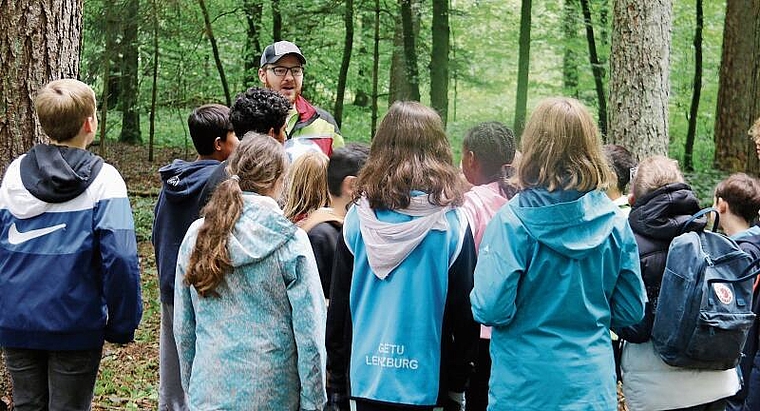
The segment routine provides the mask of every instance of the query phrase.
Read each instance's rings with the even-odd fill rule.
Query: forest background
[[[29,103],[32,91],[63,71],[93,86],[99,98],[101,131],[93,149],[115,165],[126,177],[134,210],[141,256],[145,315],[135,343],[124,347],[107,345],[93,403],[96,409],[155,409],[157,396],[158,297],[150,235],[153,208],[160,185],[156,170],[173,158],[194,158],[186,123],[187,114],[197,105],[212,102],[227,104],[248,87],[260,85],[256,74],[260,53],[266,45],[281,38],[297,43],[307,58],[303,95],[334,114],[347,141],[369,142],[377,122],[394,100],[419,100],[443,114],[457,162],[465,130],[483,121],[501,121],[519,132],[531,108],[542,98],[559,95],[572,96],[584,102],[599,122],[603,140],[633,147],[637,156],[663,152],[679,160],[705,205],[711,202],[714,183],[732,171],[758,172],[760,168],[746,133],[753,119],[760,116],[760,3],[756,0],[665,0],[656,2],[629,0],[575,0],[553,1],[509,0],[82,0],[20,0],[0,14],[0,66],[3,70],[0,96],[0,155],[3,170],[10,160],[44,138],[35,123],[13,115],[16,106]],[[617,117],[626,98],[645,113],[651,101],[637,98],[618,83],[632,76],[611,73],[615,59],[632,61],[634,72],[660,65],[664,85],[650,90],[666,117],[645,140],[636,130],[649,116],[625,120]],[[50,69],[60,62],[20,54],[25,38],[35,41],[35,24],[42,27],[40,36],[76,50],[63,58],[71,60],[70,69]],[[32,19],[49,13],[81,24],[72,30]],[[653,30],[634,47],[631,24]],[[0,408],[11,401],[6,380]],[[34,79],[36,65],[48,68]],[[14,76],[23,63],[32,68]],[[632,89],[648,87],[643,79]],[[27,88],[15,96],[22,82]]]

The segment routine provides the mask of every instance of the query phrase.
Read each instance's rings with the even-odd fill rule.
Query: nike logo
[[[65,223],[43,228],[35,229],[24,232],[19,232],[14,222],[10,228],[8,235],[8,242],[14,245],[18,245],[36,238],[41,237],[66,227]]]

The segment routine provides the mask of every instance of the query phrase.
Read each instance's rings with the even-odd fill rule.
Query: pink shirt
[[[462,207],[465,211],[473,235],[477,253],[484,232],[487,225],[499,209],[508,202],[508,198],[502,197],[498,182],[494,182],[488,184],[472,187],[469,191],[465,193],[465,200]],[[480,339],[491,339],[491,327],[481,326]]]

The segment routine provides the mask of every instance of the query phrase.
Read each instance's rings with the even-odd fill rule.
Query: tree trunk
[[[449,0],[433,0],[432,33],[432,45],[430,75],[430,97],[431,105],[440,115],[445,126],[447,122],[448,107],[449,59],[449,48],[450,33],[449,26]]]
[[[159,34],[159,21],[157,0],[151,0],[152,8],[153,40],[153,60],[152,81],[151,104],[149,132],[149,162],[153,162],[154,158],[154,146],[155,120],[157,108],[157,90],[159,55],[159,44],[158,40]]]
[[[206,7],[205,0],[198,0],[203,14],[206,33],[212,48],[212,51],[216,67],[219,74],[225,97],[226,105],[231,107],[231,96],[224,69],[220,56],[215,36],[214,35],[209,15]]]
[[[277,42],[282,40],[282,19],[279,0],[272,0],[272,18],[273,23],[272,27],[273,33],[273,42]]]
[[[33,107],[33,97],[38,89],[53,80],[78,77],[81,46],[82,12],[82,1],[59,2],[54,0],[17,0],[3,3],[0,19],[0,67],[2,74],[0,81],[0,175],[4,175],[6,169],[12,160],[30,149],[33,145],[46,141]],[[11,387],[4,361],[0,361],[0,393],[10,398]],[[7,404],[0,400],[0,409],[7,409]]]
[[[581,2],[589,54],[589,59],[594,77],[595,81],[595,86],[598,103],[598,120],[600,131],[604,138],[607,134],[607,116],[606,99],[604,89],[604,70],[599,60],[597,52],[593,27],[589,5],[589,0],[581,0]]]
[[[760,3],[756,0],[728,0],[725,19],[722,54],[714,136],[715,143],[714,166],[722,170],[733,171],[747,170],[756,173],[758,169],[758,162],[755,154],[754,145],[747,137],[747,131],[760,113]]]
[[[110,87],[114,82],[112,78],[112,65],[116,48],[116,33],[112,30],[105,30],[104,34],[105,38],[104,40],[105,46],[103,56],[103,84],[101,97],[99,101],[101,108],[99,121],[100,129],[100,138],[99,153],[101,157],[106,157],[108,148],[107,139],[107,122],[109,106],[109,102],[112,101],[111,93],[113,92]],[[118,27],[118,22],[114,14],[114,8],[112,2],[104,2],[105,23],[106,27]]]
[[[695,56],[695,68],[693,84],[693,92],[690,109],[684,153],[684,169],[688,171],[693,171],[693,148],[695,139],[697,119],[702,83],[702,50],[703,10],[703,4],[702,0],[696,0],[696,24],[694,40]]]
[[[579,98],[579,80],[578,57],[575,48],[578,30],[577,21],[578,0],[565,0],[563,11],[562,25],[564,37],[563,76],[563,86],[566,95],[571,96],[575,98]]]
[[[521,9],[519,44],[518,70],[516,99],[515,118],[513,127],[515,134],[519,139],[523,130],[526,118],[527,104],[528,79],[529,73],[530,47],[531,13],[531,8],[532,4],[531,0],[522,0]]]
[[[61,2],[53,0],[16,0],[2,3],[0,19],[0,70],[2,74],[0,81],[0,173],[4,174],[6,167],[13,159],[30,149],[33,145],[46,140],[34,111],[32,99],[38,89],[54,79],[77,78],[79,73],[80,39],[82,24],[82,0]]]
[[[258,71],[262,49],[259,38],[261,29],[261,22],[263,5],[261,0],[244,0],[243,4],[247,25],[247,34],[245,42],[244,61],[244,86],[247,88],[259,84]]]
[[[141,143],[141,137],[138,103],[139,85],[139,73],[138,66],[139,62],[138,43],[139,0],[125,0],[121,21],[123,29],[123,33],[120,46],[123,57],[121,67],[121,88],[120,103],[122,111],[122,126],[119,140],[128,143]]]
[[[371,126],[370,140],[374,137],[376,129],[378,117],[378,92],[379,70],[379,53],[380,31],[380,4],[379,0],[374,0],[374,28],[373,51],[372,87]]]
[[[625,146],[639,159],[655,154],[668,155],[668,110],[669,88],[669,64],[672,20],[672,0],[662,0],[655,2],[632,0],[615,0],[613,15],[613,29],[610,64],[611,68],[610,81],[610,100],[608,142]]]
[[[353,0],[346,0],[345,5],[345,34],[343,56],[339,73],[334,111],[334,117],[339,127],[342,125],[343,102],[347,80],[349,66],[351,59],[353,41],[354,29],[353,18],[354,20],[354,11]]]
[[[417,80],[417,74],[413,77],[409,75],[409,70],[413,70],[417,73],[416,56],[414,54],[414,65],[408,61],[405,48],[405,42],[406,38],[402,22],[401,13],[396,13],[396,19],[393,43],[394,45],[391,63],[389,94],[388,102],[389,106],[396,101],[405,101],[412,100],[419,101],[419,92],[418,83],[413,84],[413,80]],[[412,43],[419,31],[419,25],[415,13],[411,13],[412,17],[413,36],[411,37]],[[401,2],[411,0],[399,0],[399,7]]]
[[[417,55],[415,37],[415,33],[412,14],[412,0],[400,0],[403,41],[404,59],[406,63],[406,72],[409,79],[410,91],[410,99],[414,101],[420,101],[419,83],[419,79],[417,63]]]

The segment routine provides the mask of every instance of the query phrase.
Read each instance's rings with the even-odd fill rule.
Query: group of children
[[[670,367],[652,349],[651,332],[669,244],[701,206],[673,160],[658,155],[636,162],[623,146],[602,146],[593,118],[581,103],[571,98],[548,98],[537,105],[522,134],[518,152],[512,130],[494,121],[470,129],[463,139],[461,167],[456,167],[442,121],[434,110],[415,102],[395,102],[379,125],[370,147],[359,144],[296,153],[286,150],[283,131],[290,104],[277,92],[255,88],[239,95],[231,107],[211,104],[194,109],[187,122],[198,156],[195,161],[177,160],[159,170],[164,184],[156,204],[153,235],[161,292],[159,409],[396,410],[580,410],[617,408],[616,362],[620,367],[623,389],[629,409],[739,410],[760,408],[760,357],[756,366],[758,329],[753,327],[737,370],[709,371]],[[97,125],[93,90],[76,80],[58,80],[41,89],[35,99],[36,112],[51,143],[38,145],[9,166],[0,188],[0,246],[0,341],[13,382],[16,409],[88,408],[104,341],[129,343],[142,315],[134,227],[124,184],[117,171],[87,150]],[[760,228],[753,225],[760,209],[760,182],[741,172],[721,182],[714,192],[721,229],[753,257],[760,256]],[[614,354],[612,335],[623,341],[619,362]],[[702,230],[706,221],[697,220],[687,229]]]

